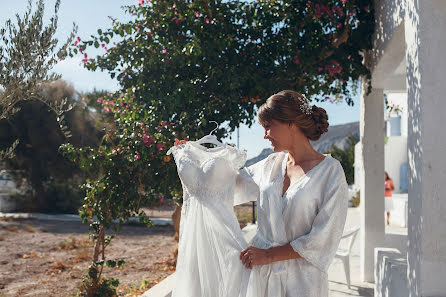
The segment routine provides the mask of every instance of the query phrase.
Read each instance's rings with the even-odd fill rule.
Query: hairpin
[[[308,99],[302,93],[302,97],[300,96],[298,96],[299,101],[303,104],[300,105],[301,112],[306,114],[308,115],[312,113],[312,107],[309,103]]]

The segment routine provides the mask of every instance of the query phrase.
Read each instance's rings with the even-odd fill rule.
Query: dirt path
[[[80,223],[72,222],[40,221],[31,219],[23,220],[0,220],[0,296],[31,296],[35,297],[44,296],[72,296],[81,282],[82,277],[86,273],[92,254],[93,246],[87,235],[88,227]],[[107,259],[123,258],[127,263],[120,270],[105,267],[103,274],[106,278],[116,277],[121,281],[118,290],[118,296],[137,296],[172,273],[175,269],[174,254],[177,244],[173,237],[174,231],[173,226],[156,226],[149,228],[137,226],[125,225],[118,236],[114,238],[106,250]],[[144,279],[147,283],[139,290]]]

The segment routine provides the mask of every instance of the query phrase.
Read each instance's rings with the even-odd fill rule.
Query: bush
[[[57,181],[53,180],[47,184],[47,198],[49,207],[44,211],[47,213],[61,213],[78,214],[78,210],[82,204],[82,200],[85,194],[84,191],[79,188],[79,184],[71,181]]]
[[[355,196],[352,198],[352,202],[354,207],[358,207],[360,204],[360,191],[357,191]]]

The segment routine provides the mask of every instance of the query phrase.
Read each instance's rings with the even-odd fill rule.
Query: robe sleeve
[[[345,174],[338,160],[336,168],[329,176],[328,183],[325,189],[321,206],[313,222],[310,232],[291,241],[290,244],[294,250],[303,258],[311,264],[321,270],[327,272],[337,250],[344,228],[348,207],[348,186],[346,181]]]
[[[264,171],[264,168],[267,158],[249,166],[239,169],[237,174],[234,195],[234,201],[233,205],[237,205],[245,203],[251,201],[256,201],[260,193],[259,187],[260,183],[261,176]]]

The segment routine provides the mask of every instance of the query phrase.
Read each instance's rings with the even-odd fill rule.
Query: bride
[[[327,271],[337,249],[345,223],[348,205],[348,188],[344,172],[340,162],[329,155],[319,154],[310,144],[310,140],[318,140],[322,134],[326,132],[329,125],[326,112],[323,108],[310,104],[304,96],[291,90],[285,90],[271,96],[258,110],[258,119],[266,131],[264,137],[270,141],[274,152],[264,159],[250,166],[239,169],[234,195],[234,205],[257,200],[257,230],[248,247],[241,250],[239,257],[242,265],[251,271],[243,286],[247,288],[246,297],[328,297],[328,284]],[[260,194],[252,195],[252,187],[245,186],[254,182],[258,186]]]
[[[329,155],[323,155],[314,150],[308,140],[318,140],[322,134],[326,132],[329,125],[326,111],[322,108],[310,104],[304,96],[291,90],[285,90],[271,96],[258,110],[258,119],[266,131],[264,137],[270,141],[274,151],[266,159],[240,170],[240,178],[248,175],[253,178],[260,188],[260,195],[257,199],[258,223],[257,231],[249,247],[241,251],[240,259],[245,267],[252,269],[249,287],[253,290],[260,293],[262,297],[290,296],[311,297],[328,297],[328,284],[327,271],[337,249],[344,227],[348,206],[348,188],[344,172],[340,162]],[[246,202],[242,187],[238,187],[235,199],[237,204]]]

